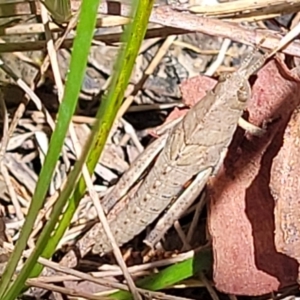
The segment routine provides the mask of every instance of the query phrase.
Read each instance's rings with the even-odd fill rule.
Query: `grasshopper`
[[[173,128],[156,140],[139,156],[130,169],[126,172],[108,195],[101,202],[106,209],[108,222],[118,244],[122,245],[144,230],[146,226],[150,224],[171,204],[171,213],[167,213],[164,219],[158,222],[155,228],[146,239],[145,243],[153,247],[173,223],[191,204],[200,193],[205,185],[209,177],[217,172],[223,160],[244,109],[251,94],[251,88],[248,82],[249,77],[261,67],[268,58],[267,54],[260,54],[256,59],[252,52],[242,63],[238,70],[230,74],[221,77],[215,87],[185,115]],[[77,246],[82,257],[91,249],[93,253],[105,254],[111,250],[111,246],[101,224],[98,223],[78,241]],[[140,178],[150,163],[156,156],[157,158],[145,177],[135,186],[135,182]],[[186,184],[193,179],[192,183],[185,189]],[[70,262],[70,257],[66,256]]]

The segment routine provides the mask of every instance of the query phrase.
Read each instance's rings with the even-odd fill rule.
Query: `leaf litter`
[[[249,122],[265,128],[266,134],[259,138],[238,131],[229,150],[223,170],[211,181],[208,188],[209,202],[208,222],[211,235],[214,254],[214,281],[218,290],[231,294],[257,295],[270,292],[295,283],[298,275],[297,252],[294,247],[298,245],[298,229],[291,225],[298,219],[294,212],[297,208],[296,204],[288,201],[297,195],[297,182],[289,179],[297,177],[297,147],[297,110],[293,116],[285,133],[284,129],[291,113],[297,103],[297,94],[298,84],[295,74],[284,72],[273,60],[260,71],[253,87],[253,95],[247,111]],[[9,152],[22,150],[22,156],[11,152],[5,155],[7,167],[16,178],[14,186],[25,215],[37,177],[30,175],[29,169],[34,167],[34,160],[43,160],[43,143],[33,131],[47,132],[46,140],[50,132],[43,118],[42,123],[36,123],[28,110],[29,119],[27,124],[21,125],[27,118],[22,118],[15,132],[17,144],[9,144]],[[113,184],[120,174],[128,168],[128,164],[119,145],[124,136],[124,124],[119,124],[116,132],[111,138],[111,147],[107,145],[107,156],[97,170],[97,176],[107,180],[103,186],[95,183],[100,197],[105,193],[107,186]],[[181,88],[186,105],[191,106],[204,95],[205,91],[211,89],[215,83],[213,79],[201,76],[192,78],[182,83]],[[60,166],[53,189],[53,197],[47,199],[46,207],[51,210],[51,203],[69,169],[64,166],[75,158],[74,149],[66,143],[68,160],[59,161]],[[79,224],[86,219],[86,213],[91,205],[86,196],[77,215],[73,220]],[[85,123],[77,127],[77,134],[83,142],[89,130]],[[185,110],[175,109],[166,120],[171,120],[183,115]],[[36,235],[43,224],[44,218],[48,216],[45,210],[38,218]],[[17,230],[20,226],[16,221],[13,234],[17,239]],[[284,169],[287,163],[292,163],[290,168]],[[16,214],[10,204],[11,215]],[[30,243],[34,247],[34,234]],[[275,199],[275,222],[273,215]],[[112,164],[118,158],[117,166]],[[83,288],[88,291],[87,286],[83,284]],[[12,223],[7,226],[13,229]],[[281,183],[288,181],[289,185]],[[136,262],[133,258],[132,263]]]

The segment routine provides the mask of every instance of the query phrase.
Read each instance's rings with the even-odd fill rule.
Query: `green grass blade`
[[[7,267],[4,271],[0,285],[0,299],[15,299],[22,288],[28,275],[32,268],[27,268],[33,260],[38,258],[38,253],[42,252],[42,248],[36,248],[35,257],[26,261],[26,268],[24,266],[16,280],[3,298],[5,292],[15,271],[16,266],[22,253],[25,248],[30,234],[39,211],[42,206],[49,186],[52,178],[56,163],[60,155],[65,136],[67,132],[70,122],[75,110],[87,62],[87,58],[91,42],[96,21],[96,14],[99,3],[99,0],[83,0],[80,16],[80,21],[77,30],[78,33],[74,41],[73,56],[71,60],[70,67],[72,70],[69,74],[64,96],[62,103],[59,109],[57,123],[55,130],[52,135],[47,155],[39,177],[26,220],[21,231],[21,234],[14,251],[9,260]]]
[[[74,185],[79,180],[81,173],[82,167],[87,157],[89,151],[89,147],[85,147],[82,153],[81,159],[77,161],[73,169],[67,179],[66,186],[62,191],[60,196],[54,206],[50,216],[49,220],[46,224],[37,242],[34,250],[26,261],[23,268],[16,279],[11,288],[5,296],[4,295],[5,299],[14,299],[20,293],[24,286],[25,281],[29,277],[31,272],[35,265],[38,258],[47,245],[51,234],[57,222],[66,203],[74,189]],[[87,144],[90,145],[91,143],[91,138]]]
[[[92,133],[94,137],[91,149],[90,157],[88,160],[88,168],[90,173],[92,173],[98,161],[106,141],[108,134],[118,110],[122,102],[124,93],[126,88],[133,68],[134,62],[145,34],[153,2],[149,2],[145,0],[142,0],[134,7],[135,13],[132,24],[128,25],[122,37],[122,41],[127,41],[126,46],[118,57],[108,95],[102,99],[100,109],[98,110],[96,118],[101,121],[100,128],[94,126]],[[85,192],[86,187],[83,179],[81,179],[76,189],[74,194],[68,202],[68,206],[61,218],[59,223],[49,241],[47,246],[41,255],[47,259],[52,256],[58,243],[69,225],[73,215],[81,199]],[[37,264],[30,275],[30,277],[38,276],[43,267]]]
[[[197,274],[201,271],[206,271],[211,269],[212,263],[212,255],[211,250],[206,249],[202,251],[195,253],[194,257],[188,259],[179,263],[170,266],[164,269],[158,273],[146,277],[136,282],[136,285],[141,288],[153,291],[158,291],[180,282],[185,279],[187,279]],[[133,298],[130,293],[126,291],[119,291],[110,295],[111,298],[121,300],[129,300]]]

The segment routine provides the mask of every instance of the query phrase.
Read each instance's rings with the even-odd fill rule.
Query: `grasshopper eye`
[[[239,89],[238,89],[237,93],[238,101],[242,102],[246,102],[248,99],[248,91],[244,85]]]

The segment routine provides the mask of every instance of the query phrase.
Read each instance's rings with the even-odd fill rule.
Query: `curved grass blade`
[[[144,0],[140,0],[133,8],[135,12],[133,12],[134,17],[132,23],[128,24],[122,37],[122,41],[126,42],[125,46],[118,57],[110,87],[107,95],[102,100],[96,118],[101,123],[96,123],[93,128],[92,134],[93,138],[90,148],[91,152],[87,161],[87,165],[91,175],[98,161],[105,144],[108,134],[113,123],[118,110],[122,102],[125,90],[127,86],[134,64],[138,52],[146,31],[149,17],[151,12],[153,1]],[[85,192],[86,188],[83,178],[81,178],[76,188],[73,196],[69,199],[67,207],[49,241],[42,254],[43,257],[50,258],[53,254],[59,242],[70,223],[73,215],[79,203]],[[31,273],[30,277],[38,276],[42,269],[42,266],[37,264]]]
[[[175,284],[180,282],[185,279],[189,278],[198,274],[202,271],[207,271],[211,269],[212,263],[212,256],[211,249],[205,249],[196,253],[193,257],[179,263],[170,266],[160,271],[159,273],[148,276],[136,282],[136,286],[147,290],[156,291],[161,290]],[[126,291],[118,291],[108,296],[114,299],[123,300],[128,300],[133,299],[130,293]]]
[[[49,149],[43,166],[39,176],[35,192],[33,196],[27,217],[22,229],[20,237],[10,258],[2,278],[0,285],[0,299],[16,299],[23,286],[37,259],[43,248],[37,246],[34,252],[26,262],[23,268],[10,288],[6,293],[6,290],[10,282],[22,253],[25,248],[30,234],[39,211],[42,206],[49,186],[51,181],[56,164],[61,152],[65,137],[69,127],[70,122],[75,110],[87,62],[88,55],[96,22],[97,10],[99,4],[99,0],[83,0],[80,14],[80,21],[77,28],[77,34],[74,41],[73,54],[70,65],[71,72],[69,74],[66,86],[64,97],[59,109],[57,123],[55,130],[52,135],[50,142]],[[45,246],[48,240],[43,245]],[[49,238],[51,230],[48,237]]]

